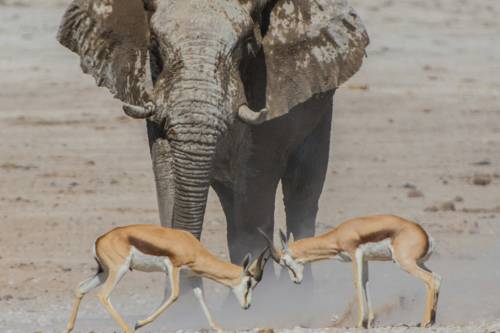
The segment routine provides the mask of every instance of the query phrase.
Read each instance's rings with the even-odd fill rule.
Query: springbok
[[[135,329],[149,324],[178,299],[180,292],[179,276],[181,270],[188,270],[196,275],[207,278],[231,288],[242,308],[249,309],[251,302],[251,291],[261,280],[265,263],[269,257],[267,248],[252,263],[249,254],[243,259],[243,267],[223,261],[212,254],[189,232],[152,225],[142,224],[115,228],[98,238],[94,244],[94,256],[98,264],[98,271],[96,275],[80,283],[75,292],[76,299],[73,308],[65,333],[69,333],[73,330],[79,307],[83,296],[93,289],[104,284],[98,296],[101,303],[126,333],[133,333],[121,316],[113,307],[109,299],[111,292],[128,270],[136,270],[146,272],[165,272],[168,276],[171,294],[149,317],[136,323]],[[213,329],[220,331],[221,329],[212,318],[204,299],[203,291],[197,287],[193,287],[194,293],[199,302],[210,325]]]
[[[420,326],[430,327],[435,321],[440,283],[440,276],[430,271],[424,264],[431,254],[433,249],[433,241],[426,231],[416,223],[393,215],[381,215],[350,219],[322,235],[289,242],[285,234],[280,229],[280,235],[282,250],[278,250],[268,236],[261,230],[269,245],[273,259],[279,264],[287,269],[293,282],[302,283],[304,264],[321,260],[336,259],[342,262],[352,261],[353,265],[355,286],[357,292],[358,314],[358,327],[371,328],[374,318],[371,303],[367,288],[368,276],[368,261],[385,261],[392,260],[408,273],[422,280],[427,288],[427,295],[424,318]]]

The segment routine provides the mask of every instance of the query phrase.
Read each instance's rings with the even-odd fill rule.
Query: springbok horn
[[[280,256],[278,251],[274,245],[273,241],[269,238],[267,234],[260,228],[258,228],[258,230],[263,236],[266,240],[267,241],[269,250],[272,257],[276,262],[279,262],[280,260]]]
[[[244,270],[244,271],[248,271],[251,265],[250,263],[251,261],[251,254],[249,253],[246,254],[242,262],[242,266]]]
[[[266,109],[262,109],[261,111],[257,112],[250,109],[247,105],[244,104],[239,107],[238,111],[238,115],[241,120],[246,123],[252,125],[257,125],[261,124],[267,120],[268,114],[268,110]]]
[[[281,229],[279,230],[280,238],[283,250],[285,250],[285,252],[288,248],[288,239],[285,233]]]
[[[155,114],[156,111],[154,106],[153,103],[149,102],[147,103],[146,103],[144,107],[131,105],[129,104],[124,104],[123,106],[123,110],[125,114],[133,118],[138,119],[144,119],[149,117]]]
[[[257,261],[256,264],[256,274],[255,279],[259,282],[262,278],[265,264],[267,260],[266,261],[265,256],[269,248],[270,247],[266,247],[259,256]]]

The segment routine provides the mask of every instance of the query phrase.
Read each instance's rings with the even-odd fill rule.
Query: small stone
[[[475,174],[473,178],[473,184],[476,185],[481,186],[485,186],[489,185],[492,181],[492,179],[491,175],[487,174]]]
[[[408,182],[406,183],[405,183],[401,186],[404,188],[409,189],[416,190],[417,186],[413,184]]]
[[[484,160],[483,160],[476,162],[472,163],[472,165],[481,166],[486,166],[491,165],[491,161],[486,159]]]
[[[480,232],[479,228],[479,224],[476,222],[474,222],[473,226],[470,227],[468,231],[470,235],[471,234],[479,234]]]
[[[459,196],[456,196],[454,199],[455,202],[463,202],[464,201],[463,197]]]
[[[443,211],[456,211],[454,203],[452,201],[448,201],[441,204],[440,209]]]
[[[426,212],[438,212],[439,210],[439,208],[435,206],[431,206],[426,208],[423,210]]]
[[[258,333],[274,333],[274,330],[272,329],[262,329],[258,330]]]
[[[417,198],[424,197],[424,195],[421,191],[414,189],[413,189],[409,191],[407,195],[409,199],[410,198]]]

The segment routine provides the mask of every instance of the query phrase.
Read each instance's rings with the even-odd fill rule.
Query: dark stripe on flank
[[[97,258],[96,256],[95,258],[94,258],[98,266],[97,269],[97,271],[96,275],[98,275],[104,272],[104,270],[101,264]]]
[[[160,248],[149,242],[142,239],[137,238],[133,236],[128,236],[128,241],[129,239],[130,244],[140,251],[145,254],[157,256],[170,256],[171,254],[163,248]]]

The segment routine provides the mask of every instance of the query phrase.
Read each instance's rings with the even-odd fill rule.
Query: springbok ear
[[[295,106],[307,100],[315,94],[335,89],[357,72],[361,65],[369,39],[363,23],[351,7],[347,5],[347,0],[316,0],[312,1],[292,0],[278,0],[271,13],[268,31],[263,40],[263,46],[267,71],[266,106],[269,112],[266,121],[282,115]]]
[[[292,232],[291,232],[289,237],[288,238],[288,242],[293,242],[294,240],[294,236]]]
[[[149,61],[148,49],[150,38],[149,26],[143,0],[74,0],[64,14],[59,30],[57,38],[60,43],[72,51],[80,55],[82,72],[91,74],[95,79],[98,86],[106,86],[114,96],[126,103],[134,105],[143,105],[150,100],[150,92],[152,88]]]
[[[249,252],[244,258],[242,262],[242,266],[244,271],[247,272],[250,265],[251,259],[251,255]]]
[[[287,245],[288,241],[286,235],[283,231],[283,230],[280,229],[279,231],[281,244],[283,249],[286,250],[288,247],[288,243]]]

